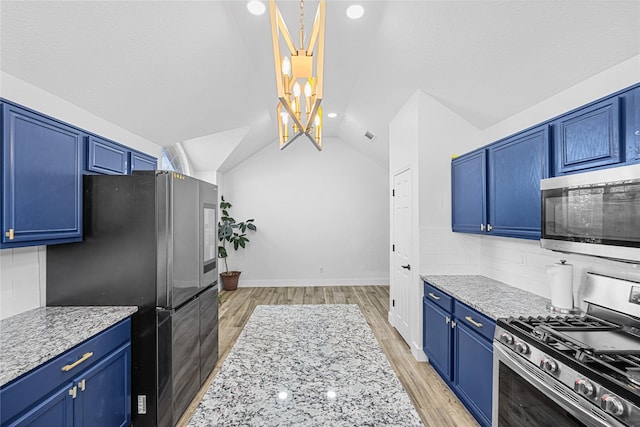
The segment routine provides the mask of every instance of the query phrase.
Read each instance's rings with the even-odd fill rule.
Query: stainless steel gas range
[[[561,316],[499,319],[495,330],[494,353],[492,423],[494,427],[585,426],[640,426],[640,283],[589,273],[584,288],[584,299],[587,304],[587,313],[579,316]]]

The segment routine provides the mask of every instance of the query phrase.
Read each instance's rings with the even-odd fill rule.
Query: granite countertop
[[[529,292],[483,276],[473,275],[422,275],[421,278],[437,288],[493,319],[524,316],[529,317],[557,315],[545,307],[551,300]]]
[[[0,387],[27,372],[48,361],[133,314],[138,310],[136,306],[122,306],[114,307],[97,306],[93,307],[44,307],[31,310],[0,321]]]
[[[321,305],[258,305],[234,345],[189,422],[189,427],[231,426],[259,426],[263,427],[296,426],[314,427],[401,426],[406,427],[423,425],[409,397],[393,370],[360,309],[354,304]]]

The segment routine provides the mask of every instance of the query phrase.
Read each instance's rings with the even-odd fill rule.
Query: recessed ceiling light
[[[355,4],[350,6],[346,9],[346,15],[351,19],[357,19],[361,18],[364,14],[364,7],[358,4]]]
[[[333,112],[330,113],[329,114],[328,112],[327,117],[331,118],[335,118],[339,115],[337,113]]]
[[[265,5],[262,1],[258,0],[252,0],[247,3],[247,9],[251,14],[256,15],[260,15],[264,14],[266,10],[266,6]]]

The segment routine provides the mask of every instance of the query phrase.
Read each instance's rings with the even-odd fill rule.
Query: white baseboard
[[[421,348],[414,342],[412,346],[411,347],[411,352],[415,359],[419,362],[428,362],[428,358],[424,352],[422,348]]]
[[[352,279],[287,279],[257,280],[243,280],[241,277],[238,286],[241,287],[300,287],[323,286],[361,286],[384,285],[389,285],[389,277],[384,277],[382,278]]]

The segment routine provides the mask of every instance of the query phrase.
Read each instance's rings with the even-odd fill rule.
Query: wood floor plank
[[[288,287],[266,288],[240,288],[235,291],[222,291],[219,309],[219,362],[192,403],[178,423],[180,427],[185,426],[214,378],[252,313],[257,304],[357,304],[360,308],[391,365],[413,403],[422,420],[427,427],[470,427],[479,425],[429,364],[415,361],[409,347],[396,330],[388,322],[389,286],[337,286],[335,287]]]

